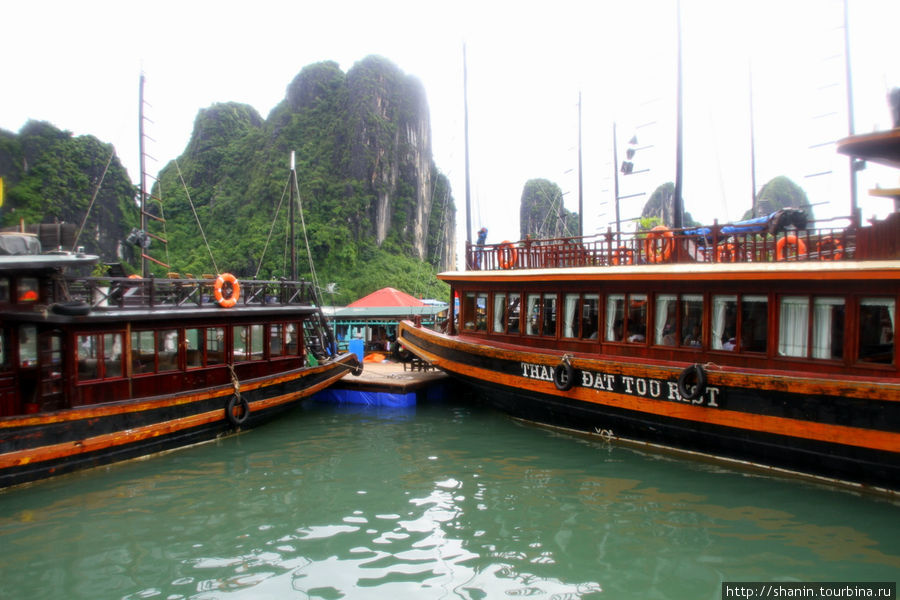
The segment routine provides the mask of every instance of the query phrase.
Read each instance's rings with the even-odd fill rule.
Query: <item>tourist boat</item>
[[[51,230],[50,252],[42,253],[41,236],[22,232],[0,232],[0,488],[193,444],[259,425],[350,373],[361,375],[363,366],[353,353],[338,354],[332,333],[316,299],[316,285],[297,278],[293,238],[293,193],[297,183],[293,155],[291,159],[291,275],[290,279],[240,281],[229,273],[196,277],[170,272],[165,279],[151,277],[147,261],[170,267],[147,254],[149,238],[164,239],[147,231],[147,218],[162,219],[147,212],[145,188],[142,75],[140,93],[141,174],[140,183],[141,228],[132,232],[127,241],[140,249],[142,275],[127,276],[122,264],[110,264],[104,276],[85,276],[100,260],[72,246],[77,239],[72,226],[37,226],[38,233]]]
[[[73,275],[98,261],[98,257],[66,252],[41,253],[38,238],[30,234],[2,233],[0,241],[0,488],[188,445],[259,425],[350,372],[362,372],[354,354],[330,355],[327,324],[312,300],[312,285],[301,281],[238,281],[228,274],[202,279],[166,279],[117,276],[91,277]]]
[[[899,333],[896,311],[900,300],[900,212],[863,226],[854,220],[807,223],[802,212],[787,210],[751,222],[702,228],[659,228],[626,236],[610,231],[594,237],[526,241],[467,247],[467,264],[475,265],[478,252],[481,269],[440,274],[457,300],[444,333],[403,322],[398,337],[405,348],[474,388],[488,402],[515,417],[624,442],[674,450],[832,480],[893,493],[900,492],[900,358],[894,341]],[[900,128],[888,133],[847,138],[838,143],[840,152],[900,166]]]

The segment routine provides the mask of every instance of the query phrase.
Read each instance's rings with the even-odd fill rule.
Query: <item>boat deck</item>
[[[359,390],[365,391],[395,393],[406,393],[418,391],[432,384],[446,380],[449,376],[442,371],[434,370],[411,370],[410,364],[389,361],[379,363],[369,362],[364,363],[363,373],[358,377],[348,376],[341,379],[332,386],[338,389]]]

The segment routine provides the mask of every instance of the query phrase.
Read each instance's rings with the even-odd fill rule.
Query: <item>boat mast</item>
[[[297,281],[298,277],[296,261],[294,222],[294,186],[296,181],[295,158],[295,152],[291,150],[290,165],[290,180],[289,185],[290,189],[289,196],[289,226],[290,248],[291,272],[291,281]]]
[[[676,120],[676,166],[673,205],[673,227],[679,229],[683,227],[682,176],[683,172],[683,138],[682,124],[683,118],[682,95],[682,50],[681,27],[681,4],[679,0],[676,6],[677,18],[677,45]]]
[[[144,123],[144,89],[145,77],[142,72],[140,76],[139,95],[139,183],[140,205],[140,230],[142,235],[146,235],[147,229],[147,223],[145,207],[146,192],[145,173]],[[143,237],[141,240],[141,274],[145,279],[149,275],[145,249],[143,245]]]
[[[469,145],[468,108],[466,47],[464,43],[463,48],[463,79],[464,101],[464,134],[465,156],[465,197],[466,209],[467,245],[471,244],[472,239],[471,216],[470,189]]]
[[[617,155],[617,126],[615,122],[613,122],[613,147],[614,191],[615,213],[615,219],[617,239],[621,232],[620,229],[620,218],[619,195],[619,165]]]
[[[755,142],[754,110],[753,105],[753,90],[752,67],[748,67],[749,73],[749,105],[750,127],[750,141],[751,163],[751,181],[752,191],[751,195],[752,217],[758,216],[756,177]]]
[[[579,89],[578,100],[578,157],[578,204],[579,226],[578,236],[583,238],[584,234],[583,205],[583,191],[582,168],[582,95]]]
[[[851,71],[850,47],[849,38],[849,19],[848,0],[843,0],[844,22],[844,48],[846,83],[847,104],[848,122],[848,135],[855,136],[854,112]],[[860,164],[855,157],[850,156],[850,204],[851,216],[859,224],[860,218],[858,204],[857,181],[857,167]]]

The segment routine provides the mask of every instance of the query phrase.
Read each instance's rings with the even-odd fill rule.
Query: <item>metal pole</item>
[[[145,207],[146,190],[145,175],[144,122],[143,110],[144,106],[144,89],[145,77],[142,72],[140,76],[139,97],[139,167],[140,221],[140,228],[142,236],[146,236],[147,226]],[[147,259],[145,257],[145,249],[143,245],[144,237],[139,240],[140,245],[141,259],[141,275],[145,278],[149,276]]]
[[[854,110],[852,87],[851,66],[849,32],[849,16],[848,1],[844,0],[843,4],[844,16],[844,35],[845,57],[846,88],[847,100],[848,126],[848,135],[855,135]],[[857,178],[857,159],[850,155],[850,205],[851,215],[858,223],[861,221],[858,203]]]
[[[582,94],[579,90],[578,99],[578,193],[579,237],[584,237],[583,203],[583,190],[582,167]]]
[[[683,211],[682,188],[683,164],[683,146],[682,139],[683,135],[682,126],[683,116],[682,95],[682,50],[681,27],[681,4],[679,0],[676,7],[677,15],[677,81],[676,88],[677,92],[676,109],[676,166],[673,205],[673,227],[679,229],[683,227]]]
[[[296,182],[295,163],[295,152],[292,150],[290,161],[290,180],[289,185],[290,189],[289,202],[289,227],[290,245],[291,267],[291,281],[297,281],[298,277],[297,271],[295,246],[294,217],[294,186]]]
[[[467,244],[471,244],[472,240],[471,215],[470,190],[469,144],[468,104],[467,95],[467,71],[466,48],[465,43],[463,46],[463,59],[464,113],[464,133],[465,155],[465,188]]]
[[[620,217],[619,194],[619,170],[617,154],[617,139],[616,130],[617,126],[615,122],[613,124],[613,132],[614,176],[615,214],[616,231],[617,239],[620,234]]]

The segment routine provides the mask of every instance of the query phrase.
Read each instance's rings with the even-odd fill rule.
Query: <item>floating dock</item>
[[[448,376],[444,372],[431,368],[419,361],[404,363],[385,361],[383,362],[365,362],[362,375],[357,376],[347,375],[325,390],[314,395],[317,401],[345,404],[357,404],[381,406],[413,406],[418,400],[433,399],[442,399],[445,393]]]

